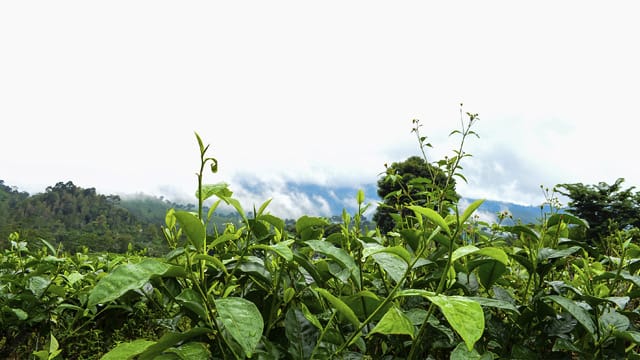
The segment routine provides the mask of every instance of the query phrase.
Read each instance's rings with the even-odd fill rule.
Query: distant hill
[[[328,186],[313,184],[289,182],[284,185],[288,194],[296,194],[297,199],[303,198],[307,199],[311,202],[318,204],[318,207],[329,208],[328,213],[323,216],[331,216],[340,215],[345,208],[349,213],[355,213],[357,204],[356,197],[358,189],[362,189],[365,193],[366,203],[371,203],[372,207],[368,214],[368,218],[372,218],[375,207],[381,200],[377,193],[377,185],[374,183],[362,185],[361,187],[351,186]],[[478,214],[481,215],[482,220],[490,223],[497,221],[497,214],[502,211],[507,211],[512,215],[514,223],[518,221],[524,223],[536,223],[541,216],[541,211],[539,206],[528,206],[494,200],[485,200],[478,210]],[[251,194],[259,194],[264,192],[260,185],[255,185],[251,186],[243,185]],[[467,198],[462,197],[460,206],[463,207],[477,199]],[[274,215],[283,217],[282,214],[274,213]]]
[[[18,231],[27,239],[43,238],[55,245],[62,244],[65,250],[76,251],[87,245],[92,251],[126,251],[130,243],[137,249],[146,248],[153,252],[162,252],[166,246],[161,230],[168,209],[173,208],[191,211],[195,210],[195,204],[178,204],[162,197],[140,194],[119,196],[97,194],[94,188],[85,189],[75,186],[72,182],[60,183],[47,188],[45,192],[32,195],[4,184],[0,179],[0,247],[4,247],[11,232]],[[359,187],[341,186],[328,186],[300,183],[287,183],[283,192],[273,200],[295,194],[289,201],[310,200],[312,208],[323,208],[323,214],[304,214],[298,215],[324,216],[338,222],[344,208],[353,215],[357,208],[356,195]],[[477,211],[482,220],[491,223],[496,221],[498,212],[507,211],[513,216],[513,222],[536,223],[541,215],[540,206],[525,206],[492,200],[486,200]],[[215,214],[210,225],[222,230],[227,223],[239,223],[239,218],[235,211],[220,209]],[[365,193],[366,202],[372,205],[366,216],[370,220],[379,201],[376,184],[368,184],[360,187]],[[257,186],[252,187],[244,185],[245,196],[256,198],[254,194],[263,194],[265,190]],[[274,211],[273,215],[280,217],[291,223],[298,216],[289,216]],[[462,209],[475,199],[463,198],[460,203]],[[246,206],[253,206],[246,203],[240,198],[241,203]],[[245,209],[248,214],[253,209]]]

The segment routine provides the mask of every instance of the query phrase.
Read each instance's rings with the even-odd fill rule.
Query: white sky
[[[433,157],[449,152],[456,143],[446,135],[459,126],[459,103],[465,103],[464,110],[481,115],[475,128],[481,139],[471,139],[467,151],[475,156],[463,165],[470,184],[458,186],[463,195],[538,205],[543,200],[539,185],[550,186],[564,182],[594,183],[624,177],[627,186],[640,185],[636,151],[640,96],[639,7],[634,2],[540,1],[526,3],[509,1],[457,2],[301,1],[184,2],[154,1],[17,1],[0,3],[0,180],[34,193],[63,180],[106,193],[193,194],[198,157],[194,131],[198,132],[220,162],[220,173],[206,177],[208,182],[229,181],[257,177],[273,186],[277,196],[287,197],[281,186],[287,180],[347,185],[374,183],[385,164],[419,154],[410,120],[417,118],[424,124],[423,131],[435,147]]]

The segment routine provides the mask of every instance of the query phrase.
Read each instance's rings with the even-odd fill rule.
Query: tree
[[[403,208],[410,204],[433,208],[441,212],[446,212],[449,208],[447,204],[456,203],[460,196],[455,193],[455,181],[451,180],[449,189],[445,189],[447,182],[447,176],[443,170],[426,162],[422,157],[412,156],[401,162],[395,162],[388,166],[385,176],[378,180],[378,194],[384,201],[379,205],[373,218],[382,233],[386,233],[392,230],[396,224],[393,218],[397,214],[408,215],[410,212]]]
[[[623,178],[618,178],[612,186],[604,182],[600,182],[596,185],[585,185],[581,183],[565,184],[560,184],[555,187],[557,192],[570,198],[568,212],[585,220],[589,223],[589,228],[586,233],[587,240],[600,242],[613,231],[620,230],[630,227],[640,227],[640,193],[633,192],[634,188],[622,189]]]

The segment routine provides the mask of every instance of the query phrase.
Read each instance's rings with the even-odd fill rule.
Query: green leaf
[[[526,269],[529,274],[533,274],[535,272],[534,269],[533,265],[529,259],[525,256],[520,254],[509,254],[508,256],[515,260]]]
[[[340,299],[351,308],[359,319],[363,320],[367,318],[382,304],[382,300],[377,295],[372,292],[367,290],[363,290],[352,295],[340,297]],[[379,321],[391,305],[389,302],[384,308],[379,310],[378,314],[373,317],[372,321]]]
[[[401,246],[386,247],[377,244],[363,243],[364,248],[362,255],[364,259],[374,254],[383,252],[395,255],[404,261],[407,265],[411,263],[412,257],[410,253],[405,248]]]
[[[520,314],[520,312],[515,305],[509,302],[501,300],[482,297],[468,297],[468,298],[477,302],[484,307],[491,307],[511,311],[517,314]]]
[[[204,254],[199,254],[192,258],[196,261],[204,261],[208,264],[210,264],[217,269],[223,271],[226,275],[227,271],[226,268],[222,262],[218,257]]]
[[[341,314],[352,324],[356,327],[360,327],[360,322],[355,314],[351,308],[347,305],[340,299],[334,296],[326,290],[321,288],[316,288],[315,291],[321,295]]]
[[[481,360],[486,358],[480,355],[475,349],[467,349],[463,343],[459,343],[456,347],[451,353],[449,359],[452,360]],[[493,359],[490,355],[487,359]]]
[[[257,217],[257,220],[264,221],[270,224],[280,231],[281,232],[283,231],[285,224],[284,220],[275,216],[269,214],[265,214]]]
[[[467,245],[458,248],[453,251],[452,256],[452,260],[450,261],[454,262],[460,258],[479,251],[480,250],[478,247],[471,245]]]
[[[152,345],[156,343],[155,341],[151,341],[142,339],[138,339],[131,342],[120,343],[120,344],[100,358],[102,360],[117,360],[132,359],[136,356],[142,353],[146,350]]]
[[[499,261],[500,262],[505,265],[509,265],[509,263],[508,256],[503,249],[495,247],[484,247],[477,251],[477,255],[487,256]]]
[[[445,317],[450,325],[462,338],[467,346],[468,350],[471,351],[475,343],[481,337],[485,327],[484,314],[481,305],[477,302],[467,297],[439,295],[429,291],[416,289],[409,289],[407,290],[398,291],[396,297],[401,296],[421,296],[426,298],[438,307]]]
[[[437,212],[432,209],[413,205],[406,207],[412,210],[418,215],[423,215],[432,222],[441,228],[449,235],[451,234],[449,227],[443,218]]]
[[[475,254],[490,257],[495,259],[499,261],[504,265],[508,265],[508,255],[501,249],[496,247],[492,247],[478,248],[472,245],[467,245],[458,248],[453,252],[452,257],[452,261],[455,261],[460,258],[471,254]]]
[[[318,330],[305,316],[302,310],[294,307],[290,307],[285,316],[285,334],[289,342],[288,352],[292,357],[294,359],[310,359],[315,346],[320,334]]]
[[[482,203],[486,200],[482,199],[480,199],[475,201],[466,208],[463,214],[459,219],[458,225],[460,226],[465,223],[468,218],[476,211],[478,207],[482,205]]]
[[[410,319],[399,309],[395,306],[392,306],[385,314],[382,318],[371,331],[368,336],[370,336],[375,333],[379,333],[385,335],[408,335],[413,339],[415,335],[415,327]]]
[[[538,260],[541,261],[549,259],[563,258],[573,254],[582,249],[578,246],[573,246],[566,249],[559,250],[548,248],[543,248],[539,250],[538,255]]]
[[[270,198],[264,202],[259,208],[256,214],[256,217],[259,218],[263,215],[263,213],[266,209],[269,204],[271,203],[272,199],[273,198]]]
[[[465,342],[470,352],[473,348],[474,344],[479,340],[482,335],[485,326],[484,319],[484,314],[482,310],[481,305],[477,302],[468,298],[459,296],[451,296],[438,295],[426,297],[438,306],[451,326],[462,338]]]
[[[179,356],[180,360],[198,360],[207,359],[211,358],[211,354],[205,344],[198,342],[189,342],[176,348],[171,348],[166,350],[167,353],[173,353]]]
[[[36,297],[40,298],[44,293],[47,289],[51,283],[50,279],[39,276],[33,276],[28,279],[27,283],[27,287]]]
[[[550,227],[556,225],[561,222],[568,224],[578,225],[582,227],[589,228],[589,225],[587,221],[573,215],[566,213],[562,213],[560,214],[556,213],[549,217],[547,221],[547,227]]]
[[[640,332],[636,331],[614,331],[614,335],[618,338],[620,338],[634,343],[640,345]]]
[[[178,222],[185,232],[192,245],[200,252],[204,251],[203,250],[203,245],[206,235],[206,231],[204,226],[201,220],[196,216],[189,212],[183,211],[176,211],[175,216]]]
[[[38,239],[44,244],[51,253],[51,255],[55,256],[57,255],[57,251],[56,250],[49,242],[42,238]]]
[[[213,332],[210,328],[196,327],[182,333],[166,333],[156,342],[147,348],[144,352],[139,355],[139,360],[154,360],[163,352],[179,343],[182,343],[192,338]]]
[[[505,265],[498,261],[492,260],[488,260],[478,267],[478,277],[482,285],[485,289],[489,289],[506,271],[507,269]]]
[[[287,240],[273,245],[264,245],[260,244],[254,245],[249,248],[254,249],[261,249],[265,250],[272,251],[283,258],[288,261],[293,261],[293,253],[290,246],[295,240]]]
[[[371,255],[375,262],[379,264],[393,281],[397,283],[401,281],[404,277],[408,268],[408,264],[399,257],[391,253],[382,252]]]
[[[385,247],[378,244],[360,242],[364,248],[363,253],[363,258],[372,257],[376,263],[378,263],[393,280],[397,283],[403,278],[407,270],[410,259],[411,256],[407,250],[400,246],[390,247]],[[408,256],[409,260],[404,259]]]
[[[236,240],[241,237],[241,233],[239,232],[235,233],[225,233],[214,239],[208,246],[209,250],[217,246],[218,245],[225,243],[229,241]]]
[[[316,239],[320,238],[324,230],[323,231],[324,227],[330,224],[324,219],[316,217],[302,216],[296,222],[296,232],[299,234],[302,241]]]
[[[171,265],[152,259],[146,259],[137,264],[124,264],[117,267],[99,281],[90,293],[87,305],[89,308],[101,303],[105,303],[114,300],[118,298],[130,290],[139,289],[152,278],[161,276],[170,277],[184,277],[186,274],[183,268]]]
[[[175,299],[182,304],[186,308],[192,311],[200,317],[200,320],[205,321],[208,319],[207,312],[204,305],[201,296],[194,290],[189,288],[185,288]]]
[[[342,267],[350,272],[351,278],[358,287],[359,288],[361,287],[360,280],[360,272],[359,268],[352,257],[344,250],[335,246],[328,242],[320,240],[309,240],[304,243],[309,245],[313,250],[326,256],[339,263]]]
[[[232,196],[233,192],[227,187],[230,186],[226,183],[219,183],[215,184],[206,184],[202,185],[202,201],[207,199],[214,195],[222,198],[224,197],[228,197]],[[196,198],[199,198],[197,189],[196,191]]]
[[[220,319],[229,335],[239,344],[247,357],[251,357],[261,339],[264,328],[264,322],[260,312],[254,303],[243,298],[231,297],[214,300]]]
[[[591,335],[595,340],[596,327],[590,315],[586,310],[575,303],[574,301],[564,297],[556,295],[550,295],[543,298],[547,299],[552,300],[563,308],[573,316]]]
[[[609,308],[603,312],[599,319],[600,323],[600,329],[604,332],[604,336],[607,336],[615,332],[619,332],[628,330],[631,324],[629,318],[626,316],[621,314],[613,309]]]
[[[29,317],[27,312],[19,308],[11,308],[11,311],[15,314],[18,319],[22,321],[27,319]]]

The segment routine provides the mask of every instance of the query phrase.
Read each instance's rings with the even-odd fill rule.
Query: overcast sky
[[[0,4],[0,180],[33,193],[64,180],[105,193],[193,194],[199,158],[194,131],[199,133],[220,163],[220,173],[206,177],[207,182],[228,181],[232,186],[257,177],[267,190],[245,199],[260,202],[271,196],[288,202],[285,181],[354,186],[375,182],[386,164],[419,154],[410,120],[418,118],[435,149],[429,155],[433,160],[452,151],[458,139],[447,134],[460,126],[460,104],[481,118],[474,127],[481,139],[470,139],[466,151],[475,155],[463,164],[469,183],[458,186],[462,195],[537,205],[543,200],[540,187],[566,182],[595,183],[625,177],[627,186],[640,185],[637,157],[640,87],[639,12],[635,2],[539,1],[526,3],[510,1],[457,2],[302,1],[182,2],[156,1],[7,1]]]

